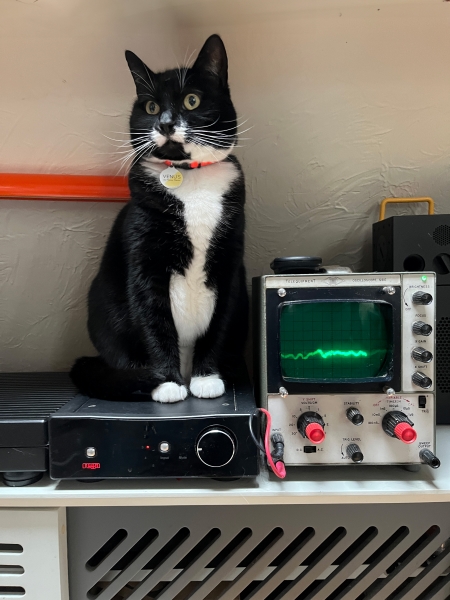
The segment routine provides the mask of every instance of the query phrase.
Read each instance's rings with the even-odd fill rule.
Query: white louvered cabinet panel
[[[0,509],[0,600],[68,600],[66,526],[65,509]]]

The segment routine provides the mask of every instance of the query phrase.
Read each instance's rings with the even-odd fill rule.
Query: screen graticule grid
[[[280,322],[280,360],[283,377],[290,379],[315,380],[344,380],[372,378],[383,375],[383,367],[391,346],[386,319],[388,310],[392,310],[390,306],[372,302],[338,301],[336,302],[302,302],[289,304],[282,307]]]

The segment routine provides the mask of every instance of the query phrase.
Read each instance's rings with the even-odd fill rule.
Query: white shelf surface
[[[264,469],[256,479],[243,479],[231,482],[221,482],[207,479],[107,480],[96,483],[83,483],[75,481],[52,481],[46,478],[31,486],[16,488],[0,485],[0,507],[15,507],[115,506],[226,505],[310,504],[412,503],[433,502],[450,502],[450,426],[438,426],[437,431],[437,454],[441,461],[441,468],[434,470],[424,465],[419,472],[409,472],[399,467],[372,467],[360,465],[340,467],[318,467],[288,468],[286,480],[279,480]]]

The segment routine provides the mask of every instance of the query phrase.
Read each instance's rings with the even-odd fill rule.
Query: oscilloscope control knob
[[[416,335],[427,336],[431,334],[433,330],[432,326],[422,321],[418,321],[414,322],[412,327],[413,331]]]
[[[234,457],[236,450],[236,442],[232,433],[221,427],[215,426],[201,432],[196,444],[196,453],[198,457],[206,466],[216,468],[222,467],[228,464]]]
[[[419,362],[426,363],[430,363],[433,358],[433,354],[429,351],[422,347],[415,347],[412,351],[412,355],[413,359]]]
[[[412,380],[414,384],[424,389],[427,389],[431,387],[432,383],[432,379],[420,371],[416,371],[412,376]]]
[[[413,427],[414,423],[402,412],[398,411],[391,411],[386,414],[383,419],[382,424],[383,429],[389,436],[397,438],[404,443],[410,444],[416,441],[417,437],[417,433]]]
[[[351,407],[347,409],[346,414],[347,418],[355,425],[357,426],[361,425],[364,421],[364,417],[358,409],[354,407]]]
[[[360,448],[357,444],[353,443],[347,446],[346,451],[348,456],[352,461],[356,463],[360,463],[363,461],[364,457],[363,453],[362,453]]]
[[[433,300],[433,298],[431,294],[424,292],[422,292],[418,291],[420,292],[415,292],[412,297],[412,300],[413,304],[424,305],[429,305]]]
[[[299,418],[297,422],[297,427],[300,434],[310,440],[311,443],[315,444],[319,444],[323,442],[325,438],[325,433],[324,431],[325,423],[320,414],[311,411],[303,413]]]

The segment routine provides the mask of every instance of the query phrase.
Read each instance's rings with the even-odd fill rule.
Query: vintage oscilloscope
[[[358,274],[323,268],[309,274],[277,274],[253,279],[255,347],[255,373],[257,400],[272,415],[272,432],[281,433],[284,439],[284,460],[286,465],[402,464],[411,466],[426,463],[436,469],[440,463],[435,454],[435,274],[430,272],[412,273],[376,273]]]

